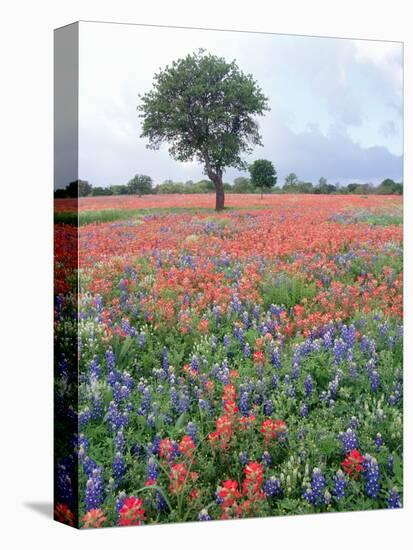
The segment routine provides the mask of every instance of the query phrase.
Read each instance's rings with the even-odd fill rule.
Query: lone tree
[[[152,89],[142,96],[138,109],[143,120],[141,137],[149,138],[148,148],[158,149],[163,142],[168,142],[170,155],[177,161],[184,162],[196,160],[203,164],[204,172],[214,184],[216,192],[216,210],[223,210],[225,199],[222,177],[226,167],[245,169],[246,165],[241,157],[242,153],[250,154],[254,145],[262,145],[257,122],[254,117],[268,110],[268,101],[251,75],[244,74],[233,60],[230,64],[223,58],[206,53],[202,49],[174,62],[155,75]]]
[[[261,189],[261,198],[263,198],[263,189],[271,189],[277,182],[276,171],[271,161],[263,159],[260,159],[253,162],[249,167],[251,182],[253,186]]]
[[[66,192],[68,197],[72,198],[81,197],[85,197],[89,195],[92,191],[92,185],[87,181],[81,179],[70,182],[66,187]]]
[[[144,175],[139,175],[137,174],[128,182],[127,187],[129,194],[138,194],[140,198],[144,194],[150,194],[152,191],[152,180],[150,176]]]
[[[285,178],[284,186],[288,188],[293,188],[297,186],[299,182],[299,180],[296,174],[294,173],[289,173]]]

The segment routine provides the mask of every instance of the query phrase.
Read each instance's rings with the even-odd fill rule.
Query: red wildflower
[[[120,510],[120,517],[118,523],[119,526],[137,525],[141,525],[146,518],[144,509],[142,507],[144,501],[133,496],[124,499],[122,508]]]
[[[74,526],[74,515],[73,513],[66,504],[58,503],[55,505],[54,516],[55,520],[68,525],[73,526]]]
[[[221,505],[222,508],[233,506],[236,501],[242,496],[238,489],[238,482],[230,479],[223,482],[217,493],[222,500],[223,501]]]
[[[272,439],[285,435],[287,429],[284,421],[280,420],[273,421],[271,418],[264,420],[260,431],[264,436],[266,443],[268,443]]]
[[[177,463],[171,466],[170,479],[170,483],[169,488],[172,494],[177,494],[181,493],[182,489],[187,477],[187,467],[182,463]]]
[[[161,457],[161,458],[165,458],[169,461],[172,451],[173,453],[173,445],[171,441],[167,438],[165,438],[160,441],[159,446],[159,453]]]
[[[244,495],[248,495],[250,498],[260,496],[260,491],[263,481],[263,468],[260,463],[254,462],[249,462],[244,469],[245,478],[243,482],[242,491]]]
[[[261,351],[256,351],[255,353],[254,351],[253,357],[254,363],[257,364],[265,363],[265,356],[263,352]]]
[[[192,437],[188,436],[189,435],[184,435],[182,438],[181,442],[179,444],[179,449],[182,455],[186,456],[188,458],[192,458],[195,447],[194,441],[193,441]]]
[[[346,458],[342,461],[341,465],[344,471],[349,475],[357,479],[359,474],[362,470],[363,457],[358,450],[354,449],[347,454]]]
[[[100,528],[107,519],[104,515],[103,511],[100,509],[92,509],[85,514],[83,518],[83,528]]]
[[[223,398],[224,402],[227,401],[234,401],[236,398],[236,389],[235,387],[231,382],[224,387]]]

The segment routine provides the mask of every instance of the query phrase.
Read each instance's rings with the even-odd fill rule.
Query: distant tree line
[[[394,181],[389,178],[384,179],[378,186],[370,183],[352,183],[345,185],[328,183],[325,177],[320,177],[317,184],[300,180],[295,173],[290,173],[285,177],[284,184],[281,188],[276,188],[277,177],[276,172],[270,161],[258,160],[249,167],[250,177],[241,176],[234,179],[233,183],[223,182],[224,192],[229,193],[243,194],[264,193],[281,194],[285,193],[292,194],[338,194],[367,195],[372,194],[403,195],[403,183]],[[189,180],[182,182],[176,182],[171,179],[167,179],[162,183],[154,185],[151,177],[143,174],[136,174],[127,184],[111,185],[107,187],[93,186],[88,182],[83,180],[74,181],[68,184],[65,189],[55,190],[55,198],[70,198],[92,196],[128,195],[169,194],[176,194],[215,193],[215,185],[211,180],[203,179],[196,182]]]

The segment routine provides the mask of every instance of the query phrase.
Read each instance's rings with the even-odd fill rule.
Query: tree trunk
[[[222,175],[218,174],[214,180],[216,192],[216,211],[220,211],[224,209],[225,200],[224,187],[223,189]]]

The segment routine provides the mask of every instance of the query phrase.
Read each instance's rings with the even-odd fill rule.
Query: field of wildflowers
[[[80,211],[95,211],[93,221],[75,226],[60,221],[56,225],[56,295],[55,316],[58,351],[55,382],[56,433],[71,432],[56,454],[56,520],[86,528],[386,508],[402,507],[402,206],[400,196],[307,196],[271,195],[248,203],[248,196],[230,195],[226,212],[216,214],[209,210],[211,197],[205,196],[148,198],[109,197],[79,200]],[[106,208],[128,212],[111,221],[98,218]],[[75,207],[62,199],[57,205],[58,214]],[[78,350],[78,358],[72,357],[73,342]],[[72,281],[79,279],[76,293]]]

